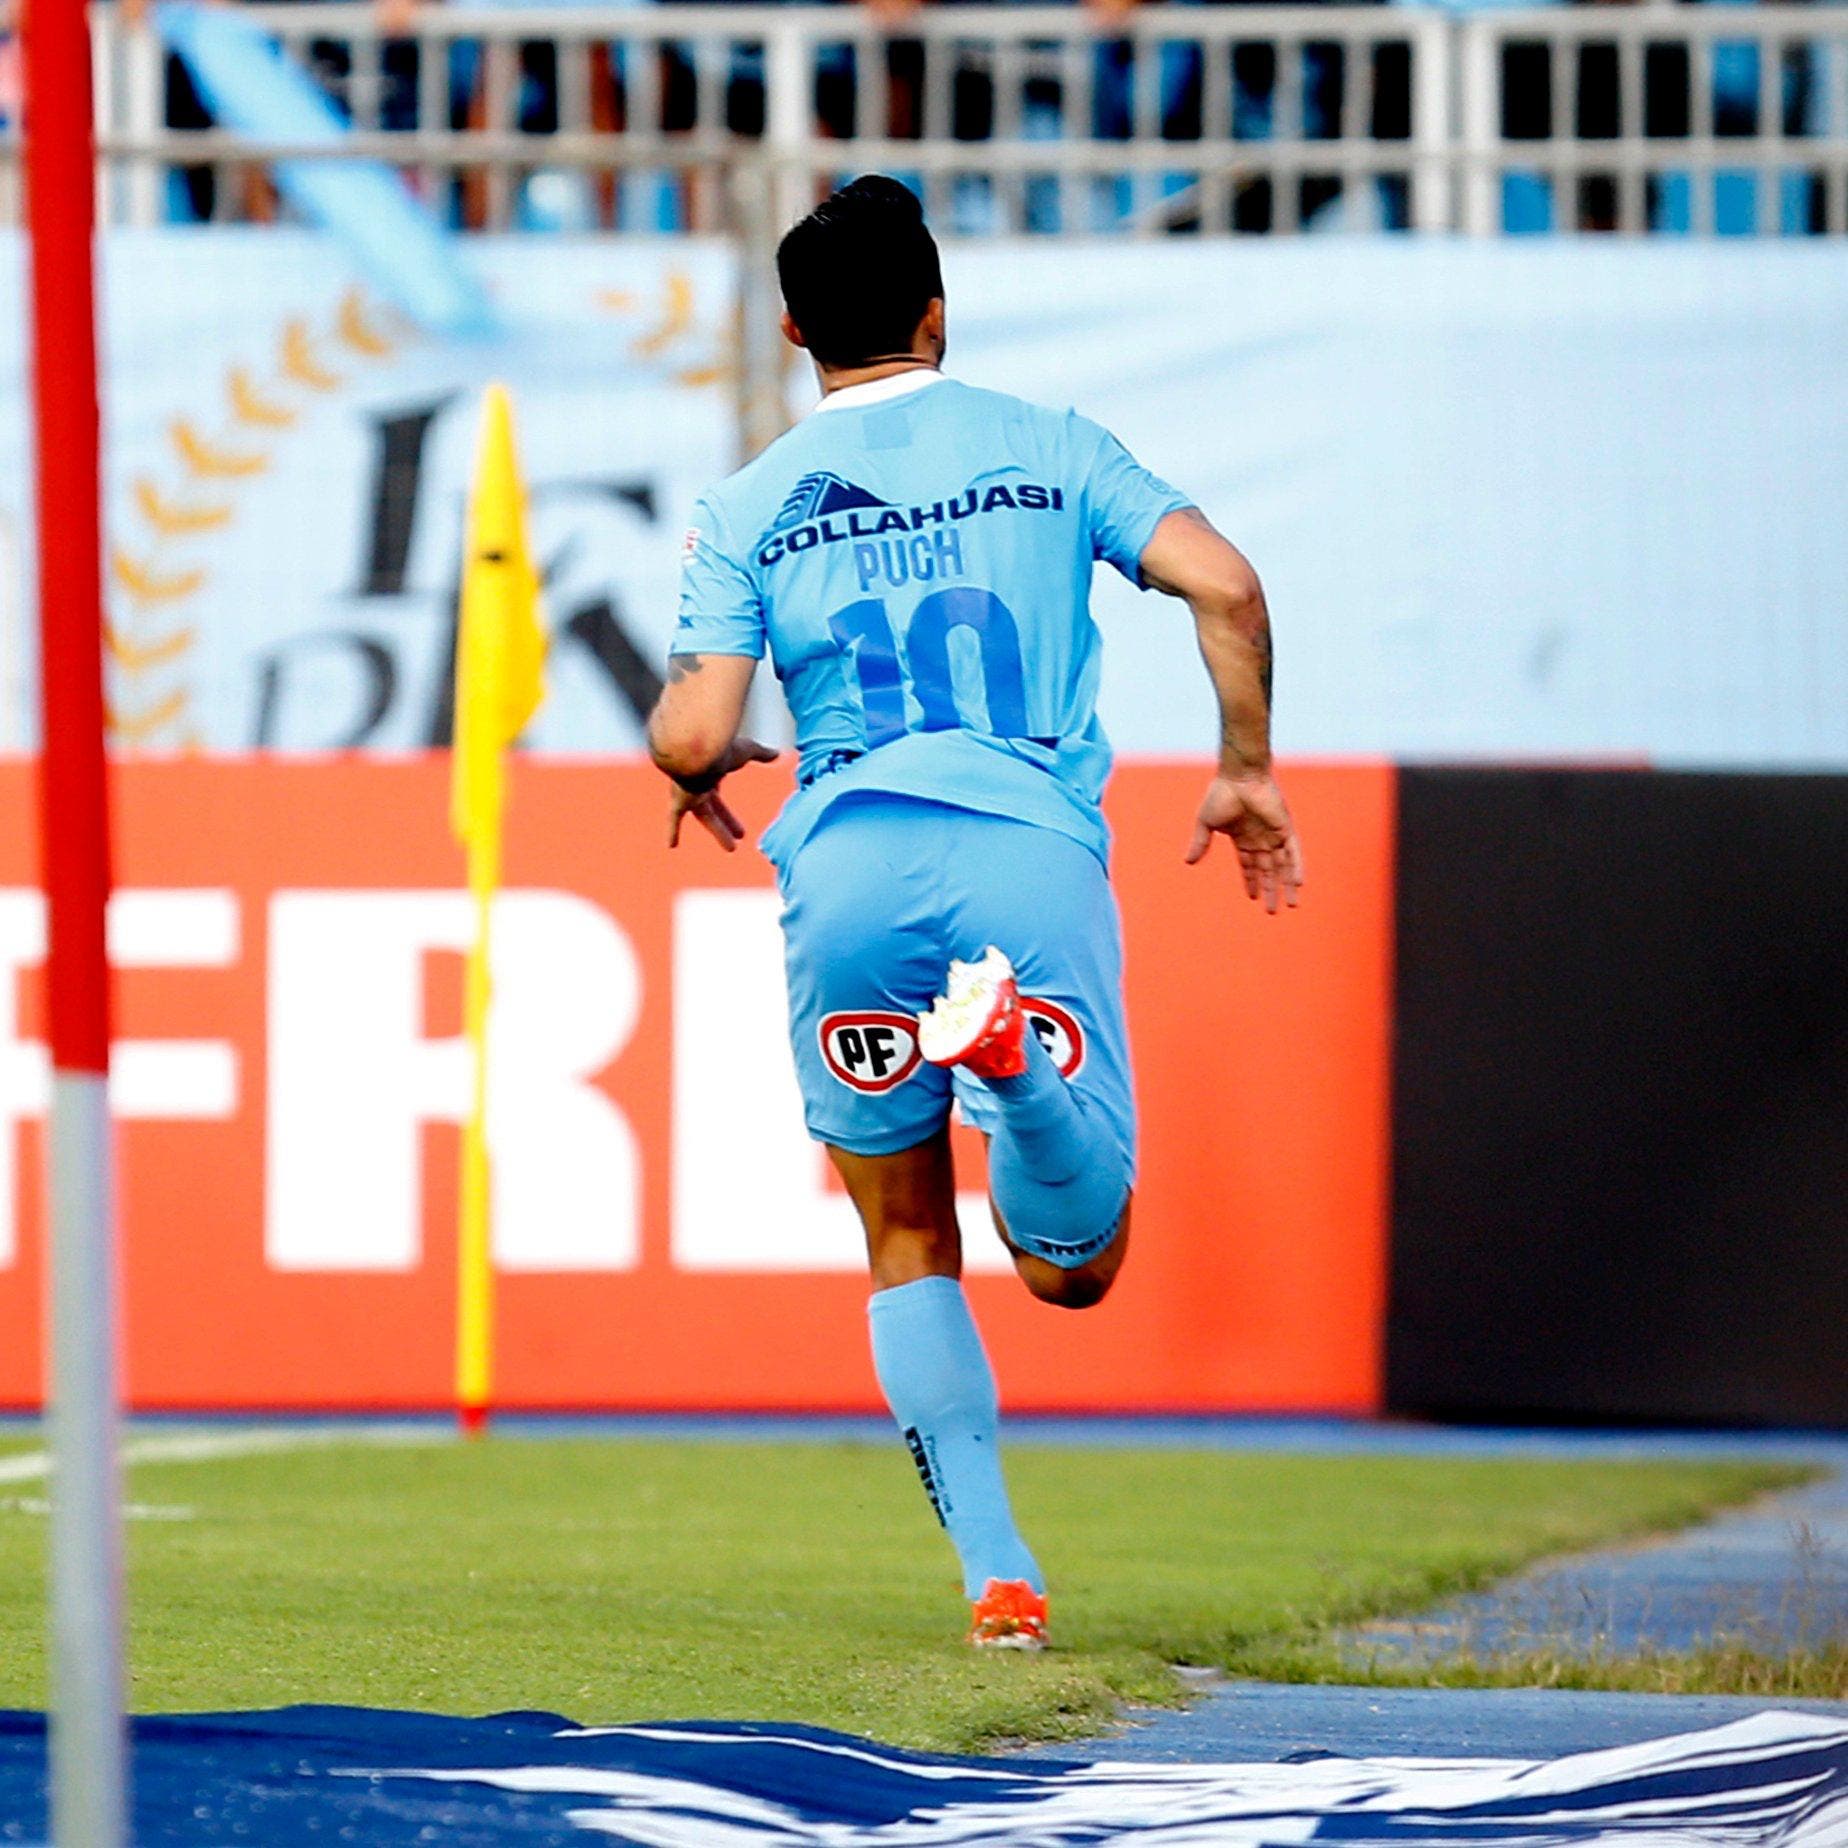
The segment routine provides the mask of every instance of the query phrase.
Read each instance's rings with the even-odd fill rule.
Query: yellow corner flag
[[[487,1139],[487,1031],[490,991],[491,899],[500,882],[506,750],[528,723],[544,695],[545,633],[539,610],[539,584],[528,541],[525,493],[515,453],[511,402],[505,387],[494,383],[487,391],[467,515],[456,667],[451,811],[453,828],[466,848],[469,884],[477,917],[466,973],[465,1028],[472,1064],[471,1104],[462,1139],[458,1251],[457,1408],[465,1431],[484,1427],[492,1391],[492,1272],[490,1250],[490,1178]]]

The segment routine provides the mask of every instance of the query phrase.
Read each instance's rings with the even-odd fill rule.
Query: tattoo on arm
[[[1267,713],[1272,708],[1273,668],[1273,654],[1270,626],[1267,618],[1260,623],[1253,637],[1253,645],[1258,657],[1259,676]]]
[[[704,657],[697,654],[671,654],[668,659],[668,684],[673,685],[701,671],[705,664]]]

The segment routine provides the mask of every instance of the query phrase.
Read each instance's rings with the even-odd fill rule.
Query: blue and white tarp
[[[1495,1844],[1493,1848],[1562,1848],[1594,1842],[1633,1848],[1841,1848],[1848,1839],[1848,1723],[1774,1711],[1708,1731],[1545,1762],[1385,1759],[1218,1765],[1053,1764],[925,1757],[810,1728],[696,1723],[582,1728],[540,1713],[469,1720],[334,1707],[296,1707],[268,1713],[146,1717],[135,1722],[135,1841],[139,1844],[265,1843],[270,1848],[334,1841],[389,1845],[609,1841],[659,1848],[1052,1848],[1119,1841],[1149,1848],[1335,1843],[1354,1848]],[[39,1841],[43,1827],[44,1717],[0,1714],[0,1841]]]

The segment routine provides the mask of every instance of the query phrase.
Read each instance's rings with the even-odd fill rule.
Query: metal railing
[[[1616,7],[1479,15],[1461,21],[1458,35],[1459,169],[1464,178],[1458,228],[1477,234],[1518,229],[1848,234],[1848,6],[1746,6]]]
[[[398,165],[452,223],[738,231],[742,210],[786,222],[845,174],[878,168],[916,177],[937,228],[952,235],[1322,230],[1848,233],[1848,6],[1608,6],[1465,15],[1416,6],[1147,6],[1103,27],[1075,7],[932,7],[890,27],[863,9],[727,5],[527,10],[424,7],[401,38],[383,35],[373,8],[350,3],[242,7],[318,76],[350,116],[354,132],[336,144],[287,147],[185,122],[152,31],[95,9],[104,222],[262,217],[276,210],[259,174],[278,158],[382,157]],[[8,194],[16,194],[16,142],[10,129],[0,143]]]

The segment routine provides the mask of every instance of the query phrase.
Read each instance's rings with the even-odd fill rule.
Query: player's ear
[[[926,344],[934,350],[940,359],[947,348],[945,301],[943,297],[934,297],[928,305],[920,329]]]
[[[787,310],[783,310],[780,319],[780,326],[784,337],[790,344],[799,349],[806,349],[807,344],[800,330]]]

